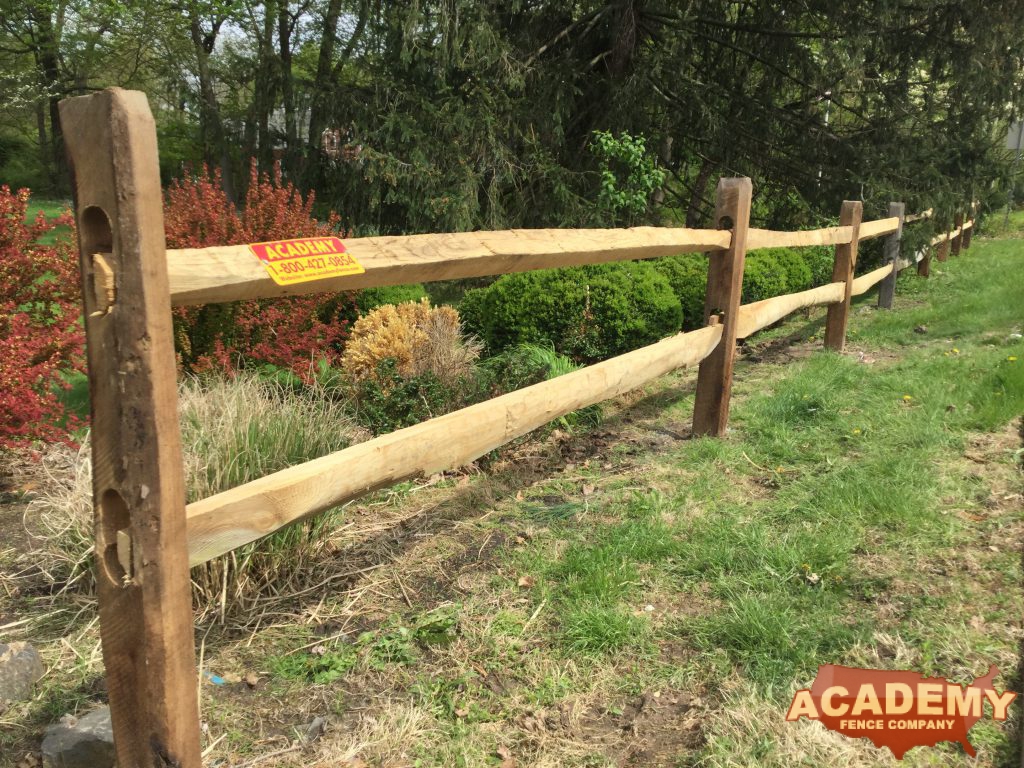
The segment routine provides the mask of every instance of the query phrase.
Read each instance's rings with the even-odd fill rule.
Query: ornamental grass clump
[[[378,434],[414,424],[461,407],[475,400],[481,388],[476,377],[475,365],[482,347],[474,338],[464,335],[458,311],[448,306],[432,307],[425,298],[420,301],[381,306],[356,321],[342,357],[342,367],[352,386],[359,422]]]
[[[345,448],[369,436],[353,422],[345,403],[313,388],[298,390],[244,372],[233,377],[189,378],[179,387],[179,407],[187,497],[190,503],[274,472]],[[26,510],[25,521],[35,543],[25,559],[58,591],[92,592],[93,582],[92,564],[93,524],[91,455],[87,436],[80,450],[54,445],[42,460],[48,477]],[[313,570],[309,567],[327,552],[338,521],[338,513],[331,511],[288,527],[263,539],[191,570],[196,608],[224,615],[249,611],[258,599],[283,593],[300,585]]]
[[[378,374],[378,369],[382,361],[394,360],[396,373],[405,379],[430,373],[446,385],[471,375],[481,347],[476,341],[463,335],[458,311],[449,306],[431,307],[427,298],[419,301],[380,306],[355,322],[342,358],[342,367],[357,384],[371,379],[382,386],[388,382]]]

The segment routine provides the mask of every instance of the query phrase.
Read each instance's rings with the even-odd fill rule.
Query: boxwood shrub
[[[787,287],[786,292],[793,293],[805,290],[812,287],[813,278],[811,270],[800,250],[788,248],[779,248],[775,249],[767,249],[756,253],[769,254],[775,258],[785,275]]]
[[[483,315],[483,307],[488,288],[473,288],[464,293],[458,304],[458,309],[464,331],[482,339],[484,335]]]
[[[768,251],[755,251],[747,255],[744,268],[742,292],[742,302],[746,304],[777,296],[788,292],[788,287],[786,274],[778,259]]]
[[[683,316],[682,327],[688,330],[702,326],[706,291],[708,266],[708,257],[702,254],[684,254],[660,259],[651,262],[655,269],[667,279],[681,305]]]
[[[481,337],[492,354],[521,343],[550,344],[558,352],[578,362],[591,362],[608,358],[651,343],[678,330],[682,322],[682,308],[667,279],[649,264],[642,262],[624,262],[504,275],[482,291],[482,297],[474,291],[467,292],[460,307],[467,325]]]
[[[811,272],[813,286],[819,286],[832,282],[832,276],[834,261],[834,248],[826,246],[814,246],[801,249],[801,253]]]
[[[397,304],[411,301],[415,303],[428,296],[423,284],[406,284],[401,285],[377,287],[366,289],[360,292],[357,299],[358,306],[361,314],[366,314],[375,309],[386,304]]]

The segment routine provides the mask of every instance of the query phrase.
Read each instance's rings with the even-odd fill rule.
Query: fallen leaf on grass
[[[582,495],[587,496],[592,495],[596,490],[594,485],[584,484],[582,487]]]
[[[496,754],[502,761],[499,766],[499,768],[516,768],[517,763],[507,748],[501,747],[496,749]]]
[[[537,583],[534,577],[527,575],[521,577],[518,581],[518,586],[521,588],[532,588]]]

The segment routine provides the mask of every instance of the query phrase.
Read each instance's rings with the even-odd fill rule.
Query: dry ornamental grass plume
[[[452,383],[470,375],[474,361],[479,357],[481,346],[476,340],[464,338],[458,312],[450,306],[431,307],[426,297],[422,301],[380,306],[355,322],[341,362],[347,373],[357,382],[373,380],[384,388],[389,383],[378,378],[378,366],[385,359],[394,359],[398,373],[405,379],[432,372],[442,383]]]

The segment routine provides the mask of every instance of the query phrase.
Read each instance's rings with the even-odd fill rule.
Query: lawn
[[[998,665],[997,688],[1019,690],[1024,429],[1024,239],[995,239],[976,237],[972,249],[919,278],[908,269],[899,280],[895,311],[876,310],[874,293],[855,301],[845,354],[822,351],[823,311],[816,310],[747,341],[737,366],[730,431],[725,439],[689,439],[695,372],[679,372],[607,407],[604,424],[586,431],[548,430],[463,472],[406,483],[346,507],[329,550],[305,578],[244,616],[204,619],[196,629],[203,667],[202,704],[207,760],[231,765],[278,752],[265,766],[692,766],[895,765],[889,752],[831,733],[816,723],[783,721],[790,698],[826,663],[913,670],[965,683]],[[39,645],[53,669],[35,701],[0,717],[20,726],[0,733],[0,753],[25,755],[46,723],[104,697],[90,607],[21,596],[18,610],[36,610],[24,634]],[[978,760],[951,744],[910,750],[905,765],[1017,766],[1019,702],[1005,725],[984,719],[969,732]],[[327,731],[307,745],[308,725],[325,717]]]
[[[26,221],[34,221],[41,211],[49,221],[58,218],[71,207],[71,202],[63,200],[50,200],[42,198],[33,197],[29,204],[26,217]],[[69,233],[69,228],[61,226],[50,231],[40,238],[39,243],[50,245],[54,243],[57,237]]]

